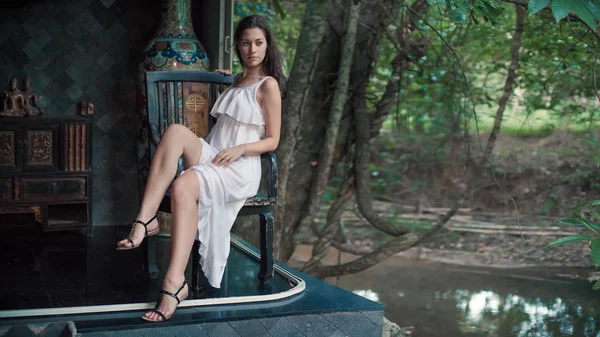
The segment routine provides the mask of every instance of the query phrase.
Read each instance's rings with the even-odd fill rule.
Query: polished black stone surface
[[[152,302],[156,300],[168,262],[169,242],[167,238],[158,239],[158,264],[161,274],[155,279],[148,279],[143,266],[144,259],[143,248],[126,251],[115,251],[115,242],[127,233],[128,228],[96,227],[93,238],[87,238],[77,232],[67,231],[42,233],[34,229],[3,231],[0,237],[0,262],[3,267],[3,275],[0,279],[0,310],[32,309],[132,303]],[[256,276],[259,270],[259,262],[232,246],[228,263],[220,289],[209,287],[195,295],[195,298],[213,298],[278,293],[292,288],[287,280],[278,274],[266,285],[261,284]],[[191,258],[186,273],[186,277],[191,284]]]
[[[159,266],[161,273],[157,279],[149,280],[143,267],[143,251],[139,249],[122,252],[115,251],[114,246],[117,239],[126,234],[127,228],[118,229],[101,227],[95,229],[94,238],[88,239],[76,233],[60,232],[55,233],[15,232],[0,234],[0,258],[5,271],[1,279],[0,310],[128,303],[154,302],[165,270],[168,252],[168,240],[164,239],[159,248],[160,255]],[[304,292],[286,299],[264,302],[190,307],[180,307],[170,321],[159,324],[163,326],[176,326],[245,320],[325,314],[344,312],[383,312],[383,306],[352,293],[294,270],[282,263],[275,262],[279,266],[307,282]],[[290,289],[288,281],[278,274],[266,285],[261,285],[256,276],[259,270],[258,262],[233,246],[221,289],[210,289],[195,296],[201,298],[277,293]],[[146,328],[148,324],[140,318],[144,311],[135,310],[121,312],[0,319],[0,325],[9,325],[73,321],[80,332],[96,332]],[[242,242],[245,246],[256,252],[256,248]],[[188,264],[188,276],[191,268]]]

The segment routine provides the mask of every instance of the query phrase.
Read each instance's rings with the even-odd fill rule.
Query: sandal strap
[[[149,310],[157,314],[161,317],[162,321],[166,321],[167,319],[164,314],[156,309],[151,309],[153,310]]]
[[[138,223],[142,225],[143,225],[145,232],[145,236],[149,235],[148,234],[148,232],[147,227],[149,223],[153,221],[153,220],[157,218],[157,214],[155,214],[151,219],[145,222],[141,221],[136,219],[134,223],[133,224],[134,228]]]
[[[160,295],[159,295],[161,298],[162,300],[162,296],[166,294],[167,295],[172,297],[176,299],[179,305],[181,302],[181,301],[178,296],[178,295],[181,291],[187,285],[187,281],[185,279],[182,285],[178,290],[175,294],[174,292],[174,294],[165,290],[161,290]]]
[[[145,237],[148,236],[148,232],[147,225],[155,219],[157,218],[157,214],[155,214],[151,219],[146,222],[141,221],[139,220],[135,220],[132,224],[130,232],[127,238],[126,239],[131,245],[130,249],[131,248],[135,248],[135,244],[132,239],[132,236],[136,226],[138,223],[142,225],[143,225],[145,232]]]
[[[133,228],[135,228],[135,227],[138,223],[141,224],[142,224],[146,234],[147,234],[146,223],[143,222],[139,220],[135,220],[133,224]]]

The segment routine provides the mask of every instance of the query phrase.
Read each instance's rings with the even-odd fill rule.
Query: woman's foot
[[[152,216],[144,216],[138,215],[137,219],[132,225],[132,227],[128,237],[122,240],[117,243],[117,249],[120,250],[137,248],[142,242],[145,237],[158,233],[159,229],[158,219],[157,219],[156,215]],[[145,221],[139,219],[145,219],[146,223]]]
[[[148,321],[158,322],[165,321],[171,318],[180,302],[187,298],[189,291],[189,286],[185,280],[183,274],[179,279],[175,280],[171,278],[166,277],[164,281],[160,297],[154,310],[148,311],[142,318]]]

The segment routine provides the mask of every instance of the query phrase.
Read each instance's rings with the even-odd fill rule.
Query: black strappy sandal
[[[135,246],[135,244],[132,239],[133,234],[136,226],[140,224],[144,226],[145,233],[144,237],[141,241],[147,237],[155,235],[159,233],[161,228],[157,227],[154,231],[148,232],[147,225],[157,218],[157,217],[156,213],[151,219],[146,222],[143,222],[139,220],[135,220],[132,224],[132,226],[129,234],[127,238],[126,239],[130,244],[130,246],[119,246],[115,249],[120,250],[129,250],[134,249],[139,247],[140,246]]]
[[[172,315],[167,318],[162,312],[158,311],[159,306],[160,306],[165,295],[170,296],[177,300],[177,306],[184,300],[188,297],[187,296],[182,299],[179,299],[178,295],[184,288],[187,284],[187,280],[184,280],[183,284],[175,294],[172,293],[165,290],[161,290],[159,297],[154,309],[150,311],[158,314],[161,318],[161,320],[156,320],[148,319],[145,315],[141,318],[150,322],[163,322],[167,321],[174,315],[177,308],[174,310]],[[189,293],[189,286],[188,288],[188,295]]]

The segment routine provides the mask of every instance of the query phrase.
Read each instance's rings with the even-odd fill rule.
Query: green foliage
[[[584,205],[574,208],[573,213],[571,218],[558,221],[558,223],[585,227],[592,233],[589,235],[579,234],[562,237],[551,242],[548,246],[552,246],[575,243],[583,241],[587,241],[591,250],[591,257],[595,267],[596,266],[600,265],[600,233],[599,235],[600,226],[584,218],[581,214],[582,210],[588,207],[594,207],[599,205],[600,201],[594,201]],[[600,219],[599,213],[594,212],[589,213],[596,220]],[[594,289],[597,289],[596,285],[594,285]]]
[[[469,22],[479,23],[478,16],[493,23],[497,23],[500,15],[503,14],[503,6],[501,1],[487,0],[477,0],[473,2],[461,0],[427,0],[430,5],[437,5],[444,6],[451,21],[460,24],[465,24]],[[528,3],[528,10],[530,16],[539,12],[549,5],[554,17],[557,22],[565,19],[570,12],[574,12],[576,16],[594,31],[600,18],[600,7],[597,2],[588,0],[530,0]]]
[[[570,10],[570,6],[572,2],[568,0],[553,0],[551,4],[552,13],[557,22],[563,19],[569,14]]]
[[[532,15],[540,11],[546,7],[550,2],[550,0],[530,0],[528,4],[528,10],[530,15]]]
[[[587,212],[585,217],[582,214],[584,209],[600,206],[600,200],[595,200],[583,204],[572,209],[572,217],[567,219],[562,219],[557,223],[562,224],[586,227],[591,233],[590,235],[581,234],[562,237],[551,242],[548,246],[553,246],[565,244],[570,244],[584,241],[588,242],[590,249],[590,255],[593,263],[597,268],[600,263],[600,225],[591,221],[586,218],[591,218],[595,221],[600,221],[600,213],[594,210]],[[592,288],[596,290],[600,289],[600,281],[596,281]],[[585,139],[588,142],[597,146],[597,142]]]
[[[503,4],[501,1],[493,0],[477,0],[473,1],[457,0],[427,0],[428,4],[432,6],[437,5],[443,6],[448,14],[448,18],[454,23],[463,24],[468,23],[471,19],[477,23],[479,22],[478,16],[486,21],[489,21],[495,23],[498,17],[503,12]]]
[[[385,126],[405,134],[409,143],[426,136],[430,145],[436,147],[447,139],[491,130],[511,57],[510,51],[515,23],[515,13],[512,6],[504,8],[501,13],[487,14],[487,18],[495,24],[471,24],[473,16],[483,15],[470,9],[478,4],[484,8],[502,9],[497,2],[489,1],[459,7],[460,2],[450,2],[451,6],[446,6],[446,1],[430,0],[429,4],[440,5],[431,9],[424,21],[416,27],[413,40],[430,42],[425,56],[418,58],[407,55],[410,59],[410,69],[397,79],[399,96],[397,107]],[[598,80],[591,68],[595,66],[596,50],[600,50],[599,41],[585,34],[589,29],[579,21],[569,22],[569,29],[559,29],[553,22],[538,16],[529,16],[526,21],[525,32],[520,50],[515,89],[504,112],[502,132],[518,135],[546,136],[565,126],[575,129],[596,128],[599,112],[594,84]],[[369,90],[376,98],[380,96],[392,72],[391,62],[397,51],[393,43],[385,39],[381,43],[380,54]],[[551,2],[534,0],[529,3],[531,10],[540,10]],[[455,24],[465,19],[465,12],[457,8],[466,9],[467,24]],[[389,28],[391,32],[401,25],[400,21]],[[539,38],[538,32],[543,32],[544,38]],[[587,43],[582,42],[581,37],[586,37]]]
[[[565,244],[578,242],[583,241],[588,241],[592,239],[592,237],[588,235],[573,235],[569,236],[566,236],[559,239],[555,240],[548,245],[553,246]]]
[[[590,240],[591,256],[593,262],[596,267],[600,264],[600,238],[594,238]]]

